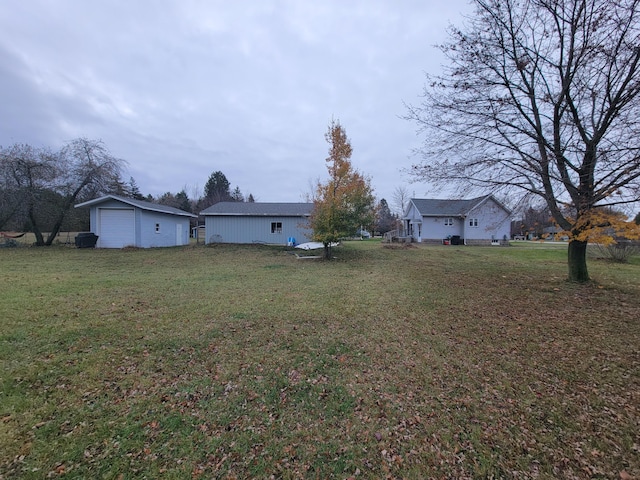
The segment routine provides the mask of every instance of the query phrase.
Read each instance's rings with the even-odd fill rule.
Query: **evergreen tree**
[[[384,198],[381,199],[376,208],[376,215],[375,230],[380,233],[383,234],[387,232],[396,228],[396,223],[397,217],[392,214],[387,202]]]
[[[231,200],[230,183],[221,171],[215,171],[210,176],[205,185],[205,199],[209,206],[219,202]]]
[[[239,202],[244,202],[244,197],[241,192],[241,191],[238,186],[232,191],[231,196],[232,201]]]

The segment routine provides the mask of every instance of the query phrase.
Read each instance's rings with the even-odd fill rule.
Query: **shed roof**
[[[181,216],[193,217],[197,218],[197,215],[185,211],[177,208],[145,201],[110,194],[102,197],[75,205],[75,208],[95,206],[111,200],[115,200],[140,209],[150,211]]]
[[[418,211],[423,216],[449,216],[456,217],[465,216],[475,208],[490,199],[493,199],[493,201],[507,212],[510,211],[499,202],[491,195],[484,196],[466,200],[458,199],[451,200],[443,199],[420,199],[414,198],[410,199]]]
[[[298,217],[309,216],[313,210],[314,203],[279,203],[257,202],[219,202],[202,211],[200,215],[209,216],[289,216]]]

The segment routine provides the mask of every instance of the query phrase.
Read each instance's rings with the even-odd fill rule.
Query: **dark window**
[[[274,234],[278,234],[282,233],[282,223],[280,222],[271,222],[271,233]]]

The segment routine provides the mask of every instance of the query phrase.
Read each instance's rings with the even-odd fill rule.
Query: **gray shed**
[[[201,215],[205,217],[205,243],[237,243],[244,244],[257,243],[287,245],[293,241],[297,244],[309,241],[312,233],[308,225],[309,219],[314,207],[313,203],[277,203],[255,202],[220,202],[202,211]]]
[[[78,204],[75,208],[90,207],[90,219],[91,231],[98,236],[97,248],[120,248],[131,246],[143,248],[158,247],[167,247],[185,245],[189,244],[190,219],[198,216],[176,208],[114,195],[107,195],[96,199]]]

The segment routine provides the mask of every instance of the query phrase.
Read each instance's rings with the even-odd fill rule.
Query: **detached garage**
[[[189,244],[190,218],[197,218],[197,216],[179,209],[171,207],[114,195],[109,195],[74,206],[77,208],[90,207],[90,219],[91,231],[98,236],[97,248],[120,248],[131,246],[143,248],[177,246]]]
[[[303,243],[309,241],[312,232],[308,224],[314,207],[314,203],[269,203],[247,202],[219,202],[201,212],[205,219],[205,243],[237,243],[244,244],[257,243],[283,245],[287,245],[291,243]]]

